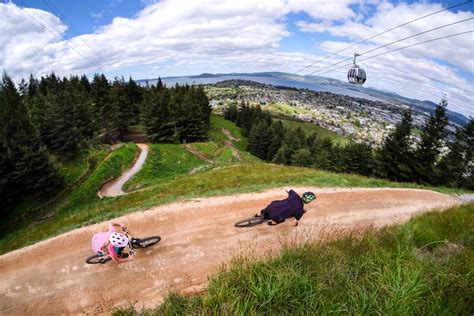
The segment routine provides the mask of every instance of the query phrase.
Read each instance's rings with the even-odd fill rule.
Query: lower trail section
[[[85,227],[10,253],[0,256],[0,315],[100,314],[109,312],[116,306],[154,307],[160,303],[169,291],[192,292],[202,290],[205,286],[209,275],[218,271],[223,263],[229,263],[233,256],[251,251],[259,256],[269,249],[277,252],[283,240],[321,239],[329,233],[327,227],[331,226],[346,229],[356,229],[402,222],[416,214],[434,209],[444,209],[460,203],[459,198],[430,191],[401,189],[338,189],[302,187],[294,189],[299,193],[310,190],[318,194],[318,199],[306,206],[307,212],[295,229],[289,221],[277,226],[262,225],[250,228],[234,228],[233,223],[256,213],[273,200],[287,198],[284,188],[258,193],[198,199],[156,207],[147,211],[130,214],[115,220],[126,224],[139,238],[159,234],[162,238],[161,243],[146,249],[136,250],[136,261],[119,265],[112,262],[101,265],[88,265],[84,263],[85,258],[93,254],[90,248],[91,237],[94,233],[107,230],[107,223]]]
[[[132,168],[128,170],[118,178],[106,183],[102,187],[98,192],[99,196],[106,197],[114,197],[126,194],[122,189],[124,184],[134,176],[142,167],[146,159],[148,154],[148,150],[149,146],[146,144],[140,143],[136,145],[141,149],[140,154],[137,160],[134,164]]]

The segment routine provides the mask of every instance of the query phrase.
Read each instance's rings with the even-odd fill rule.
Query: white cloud
[[[61,38],[67,28],[57,17],[45,11],[32,9],[22,9],[12,4],[0,4],[0,68],[4,68],[15,78],[25,77],[32,73],[38,76],[54,71],[60,76],[75,73],[90,73],[95,71],[115,73],[129,69],[136,71],[130,74],[139,78],[172,75],[196,74],[202,72],[227,72],[280,71],[293,72],[324,57],[296,51],[283,53],[279,47],[283,38],[291,36],[287,29],[287,19],[289,12],[304,12],[314,20],[297,23],[302,31],[325,32],[354,41],[367,37],[392,26],[441,8],[435,4],[393,5],[383,0],[258,0],[202,0],[198,1],[164,0],[159,2],[143,0],[148,5],[133,18],[116,17],[110,24],[99,27],[92,33],[65,40]],[[440,59],[472,73],[473,47],[466,39],[460,37],[414,48],[400,53],[387,55],[371,60],[367,69],[369,76],[367,85],[393,91],[409,97],[430,99],[447,91],[453,109],[459,109],[474,116],[472,105],[472,81],[467,81],[457,74],[455,68],[441,64]],[[393,40],[442,24],[471,16],[472,13],[461,12],[457,13],[447,12],[430,21],[423,21],[356,48],[363,51]],[[326,51],[334,51],[349,44],[326,41],[318,45]],[[54,35],[22,11],[29,13],[58,35]],[[345,80],[344,71],[329,75]],[[331,63],[338,58],[320,63],[318,68]],[[413,82],[417,83],[417,90],[413,89]]]
[[[357,0],[288,0],[287,9],[294,12],[298,12],[302,11],[306,12],[309,16],[315,19],[328,20],[341,20],[356,17],[356,13],[348,6],[360,2]]]

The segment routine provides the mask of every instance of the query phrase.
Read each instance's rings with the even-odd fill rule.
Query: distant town
[[[277,87],[247,80],[228,80],[206,86],[206,92],[214,109],[224,107],[232,102],[248,102],[252,104],[260,104],[263,110],[267,109],[271,112],[275,105],[283,105],[291,108],[290,115],[294,118],[302,121],[311,122],[358,142],[368,142],[379,145],[385,137],[401,119],[403,111],[410,106],[404,104],[398,104],[371,100],[326,92],[318,92],[306,89],[301,89],[282,87]],[[413,121],[416,128],[421,127],[429,117],[427,113],[413,109]],[[455,130],[455,123],[450,123],[449,128],[451,132]]]

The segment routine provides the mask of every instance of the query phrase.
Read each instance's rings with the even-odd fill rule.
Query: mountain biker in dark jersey
[[[316,199],[316,195],[312,192],[304,192],[301,198],[294,190],[287,191],[288,195],[287,199],[271,202],[265,209],[261,210],[261,215],[256,214],[256,216],[262,216],[268,220],[267,224],[272,225],[276,225],[283,222],[288,218],[294,217],[294,221],[293,226],[297,226],[299,221],[305,212],[304,208],[304,204],[307,204]]]

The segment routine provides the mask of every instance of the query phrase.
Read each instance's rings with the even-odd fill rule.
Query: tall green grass
[[[310,242],[294,247],[286,245],[278,256],[264,259],[246,258],[237,258],[228,266],[210,278],[207,290],[203,295],[185,296],[173,293],[168,296],[163,304],[156,309],[138,312],[132,308],[115,311],[115,315],[145,314],[150,315],[322,315],[335,314],[366,315],[473,315],[474,308],[474,203],[441,212],[434,212],[416,218],[403,225],[383,228],[379,231],[370,231],[360,236],[355,235],[327,243]]]

